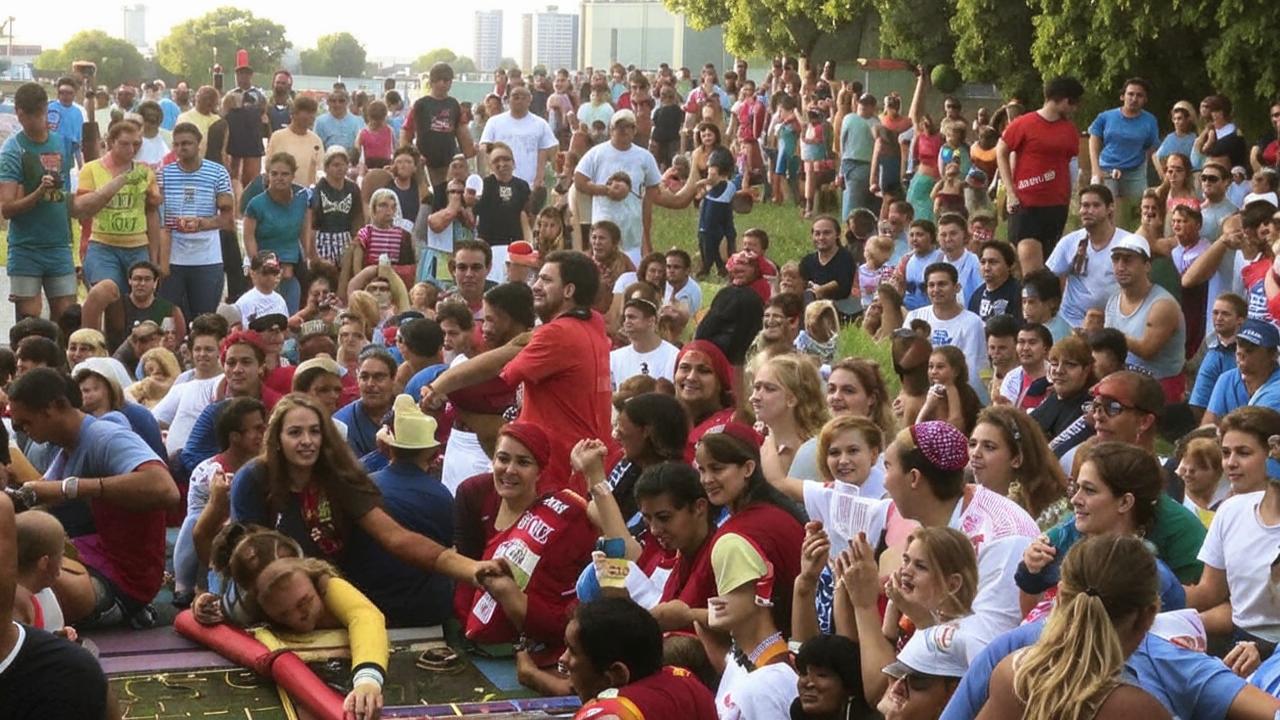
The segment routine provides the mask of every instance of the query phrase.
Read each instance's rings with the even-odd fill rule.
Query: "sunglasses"
[[[1217,182],[1222,180],[1222,178],[1218,176],[1210,174],[1204,174],[1202,173],[1200,177],[1202,182]]]

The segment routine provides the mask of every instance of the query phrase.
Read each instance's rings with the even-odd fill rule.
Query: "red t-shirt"
[[[1069,205],[1071,193],[1069,163],[1079,152],[1079,132],[1071,120],[1065,118],[1050,122],[1035,111],[1020,116],[1009,124],[1002,137],[1005,143],[1016,155],[1013,173],[1017,196],[1021,205],[1027,207],[1044,207]]]
[[[581,720],[612,715],[624,720],[665,720],[669,718],[680,718],[684,720],[717,720],[718,715],[712,695],[691,672],[683,668],[664,666],[660,671],[622,687],[611,697],[601,697],[589,701],[574,715],[574,720]]]
[[[537,423],[549,434],[552,446],[552,457],[548,468],[543,468],[543,476],[550,482],[567,483],[570,475],[569,456],[572,447],[581,439],[600,439],[611,445],[611,375],[609,359],[611,344],[606,333],[604,319],[600,313],[592,311],[587,319],[563,315],[535,329],[531,341],[502,371],[500,377],[509,385],[524,384],[524,395],[519,420]]]
[[[679,600],[692,609],[706,608],[711,595],[706,594],[708,587],[703,583],[694,583],[690,580],[697,574],[710,572],[710,552],[712,545],[709,538],[692,556],[679,555],[664,587],[661,602]],[[710,588],[714,591],[714,583]]]
[[[737,533],[751,540],[774,568],[773,617],[784,636],[790,636],[792,588],[800,570],[800,553],[805,529],[795,518],[777,506],[767,503],[756,503],[730,516],[705,546],[708,550],[706,560],[694,569],[680,597],[713,597],[719,595],[710,561],[710,549],[719,538],[728,533]]]
[[[108,501],[95,499],[88,502],[96,533],[75,538],[74,543],[81,555],[81,559],[109,578],[122,593],[141,603],[151,602],[162,585],[164,571],[166,511],[162,509],[143,511],[126,510]],[[165,467],[158,459],[137,465],[134,471],[153,464]]]

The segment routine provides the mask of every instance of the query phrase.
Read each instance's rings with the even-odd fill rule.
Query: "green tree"
[[[364,72],[367,55],[366,50],[350,32],[340,32],[319,37],[315,49],[303,51],[301,57],[304,73],[341,76],[361,76]],[[314,70],[307,69],[309,61]]]
[[[777,54],[794,54],[812,56],[823,40],[839,36],[839,42],[832,43],[832,50],[848,58],[858,57],[862,38],[867,25],[874,21],[874,10],[869,0],[663,0],[668,10],[685,14],[693,28],[703,29],[716,25],[724,25],[726,47],[738,56],[751,57],[765,57]]]
[[[1118,104],[1124,79],[1135,76],[1146,78],[1153,87],[1147,106],[1160,116],[1180,98],[1201,98],[1211,84],[1204,50],[1217,45],[1218,28],[1212,5],[1206,0],[1183,3],[1132,3],[1122,0],[1028,0],[1037,14],[1034,19],[1035,37],[1031,50],[1034,63],[1044,77],[1073,74],[1086,87],[1086,97],[1079,118],[1091,118],[1096,112]],[[1256,77],[1257,67],[1251,64],[1247,71]],[[1251,59],[1262,62],[1262,55]]]
[[[46,50],[37,57],[35,63],[37,69],[65,73],[70,73],[72,62],[80,60],[92,61],[98,66],[94,83],[113,86],[126,82],[135,84],[148,79],[148,63],[131,43],[108,35],[100,30],[86,30],[73,35],[62,48],[55,50]]]
[[[956,37],[951,28],[951,19],[956,9],[956,0],[873,0],[880,19],[879,31],[884,55],[918,64],[933,65],[951,63],[956,47]]]
[[[1207,67],[1214,87],[1232,99],[1236,116],[1247,131],[1255,135],[1267,130],[1266,114],[1280,85],[1280,64],[1275,51],[1275,35],[1280,26],[1280,7],[1269,3],[1256,5],[1238,0],[1223,0],[1215,4],[1214,27],[1219,28],[1220,34],[1213,43],[1198,37],[1195,44],[1209,49]],[[1200,96],[1187,96],[1195,104]]]
[[[467,56],[457,56],[455,60],[451,61],[450,64],[456,74],[477,72],[477,68],[474,60]]]
[[[969,81],[994,83],[1005,97],[1017,97],[1033,105],[1041,96],[1042,79],[1032,61],[1031,48],[1035,33],[1034,12],[1026,0],[956,0],[955,13],[951,25],[956,37],[953,65]]]
[[[419,73],[428,71],[431,66],[438,62],[454,63],[459,58],[453,51],[446,48],[437,48],[426,53],[418,57],[412,64],[412,70]]]
[[[248,51],[250,62],[258,72],[272,71],[291,44],[285,37],[285,28],[277,23],[254,16],[251,12],[233,7],[222,7],[176,26],[158,44],[157,58],[161,66],[178,76],[196,84],[203,83],[208,77],[216,58],[229,75],[234,69],[236,52],[240,48]]]
[[[518,63],[514,58],[504,57],[499,60],[498,69],[509,70],[515,68],[520,68]]]

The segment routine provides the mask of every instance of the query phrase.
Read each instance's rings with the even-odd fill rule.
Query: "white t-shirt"
[[[951,319],[942,320],[937,317],[931,304],[908,312],[903,327],[908,327],[913,319],[924,319],[931,328],[930,340],[934,348],[949,345],[958,347],[964,354],[968,362],[969,382],[972,388],[982,396],[984,385],[979,374],[988,364],[986,350],[985,327],[981,318],[976,313],[965,309]]]
[[[636,272],[632,271],[624,273],[618,277],[614,284],[613,289],[613,294],[621,294],[625,292],[626,288],[638,281],[638,276]]]
[[[972,606],[973,613],[988,622],[993,632],[998,634],[1017,626],[1023,617],[1019,603],[1019,591],[1013,578],[1025,548],[1041,533],[1034,520],[1023,508],[1007,498],[981,486],[968,486],[965,494],[971,498],[966,506],[963,501],[958,503],[948,526],[964,533],[974,545],[977,553],[979,577],[978,590]]]
[[[181,450],[185,445],[195,422],[206,407],[211,403],[218,384],[224,376],[220,374],[214,377],[202,380],[194,379],[180,385],[174,385],[161,401],[151,411],[158,422],[169,425],[165,440],[166,449],[170,455]]]
[[[1119,292],[1111,260],[1111,247],[1122,238],[1132,234],[1117,227],[1115,233],[1103,248],[1095,250],[1089,241],[1086,230],[1080,228],[1062,238],[1046,261],[1046,267],[1060,277],[1066,276],[1066,284],[1059,313],[1072,327],[1081,327],[1087,311],[1091,309],[1103,309],[1109,297]],[[1073,271],[1073,262],[1082,239],[1085,243],[1087,262],[1082,276]]]
[[[679,349],[663,339],[657,348],[646,353],[639,353],[631,344],[610,352],[610,365],[614,390],[624,381],[636,375],[646,375],[656,379],[663,378],[674,381],[675,364]]]
[[[1264,490],[1228,498],[1218,507],[1197,558],[1206,565],[1225,571],[1231,602],[1233,625],[1272,642],[1280,641],[1280,606],[1276,594],[1280,587],[1272,579],[1272,565],[1276,558],[1275,549],[1280,546],[1280,526],[1265,526],[1258,515],[1258,508],[1264,496]]]
[[[674,296],[674,300],[685,303],[688,307],[691,318],[701,307],[702,297],[700,285],[695,280],[689,279],[682,288],[677,291],[668,283],[665,290],[664,303],[671,304]]]
[[[788,718],[791,704],[798,696],[797,673],[789,664],[782,662],[772,663],[749,673],[735,659],[730,652],[726,658],[726,665],[716,694],[716,707],[720,720],[771,720]]]
[[[479,142],[484,143],[502,142],[511,147],[515,166],[513,174],[533,186],[535,177],[545,169],[538,166],[538,152],[559,147],[559,143],[547,122],[531,112],[518,119],[511,116],[510,112],[505,112],[488,119]]]
[[[255,318],[274,313],[284,314],[287,318],[290,314],[284,299],[277,291],[265,294],[251,286],[235,303],[240,312],[244,324],[246,328]]]
[[[624,172],[631,178],[631,192],[622,201],[615,201],[601,194],[592,198],[592,221],[609,220],[617,224],[622,231],[621,249],[626,252],[641,250],[643,232],[642,201],[647,189],[658,185],[661,180],[661,172],[652,153],[634,144],[626,150],[619,150],[610,142],[604,142],[593,147],[584,154],[576,169],[576,174],[583,175],[595,184],[605,184],[610,176],[618,172]]]

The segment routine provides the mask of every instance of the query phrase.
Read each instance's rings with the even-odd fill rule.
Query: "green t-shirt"
[[[1159,556],[1183,584],[1191,584],[1199,582],[1204,565],[1198,560],[1199,551],[1208,532],[1197,516],[1166,493],[1161,493],[1158,503],[1154,525],[1145,539],[1155,546]],[[1060,525],[1047,533],[1051,544],[1058,549],[1059,557],[1065,557],[1065,551],[1083,536],[1074,526],[1074,513],[1062,521]]]
[[[854,112],[846,115],[842,121],[841,136],[841,158],[870,163],[874,147],[874,134],[871,122]]]
[[[11,247],[28,249],[69,248],[71,240],[69,205],[70,170],[75,163],[62,136],[51,133],[43,143],[36,144],[23,131],[8,139],[0,149],[0,182],[17,182],[20,186],[20,194],[25,197],[39,186],[44,175],[51,174],[59,179],[61,185],[44,193],[33,209],[11,218],[8,233],[8,242]]]

